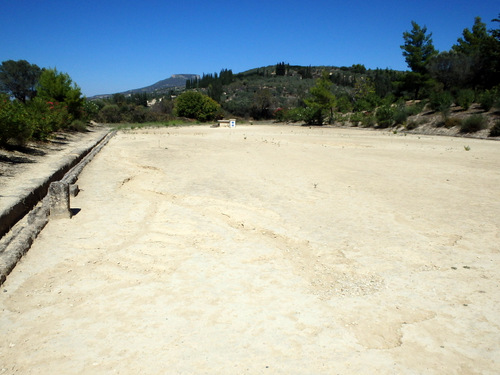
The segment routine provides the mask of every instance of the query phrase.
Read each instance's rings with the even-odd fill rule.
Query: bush
[[[285,116],[286,112],[283,108],[279,107],[273,113],[273,117],[274,117],[276,122],[282,122],[285,120]]]
[[[344,113],[344,114],[352,111],[353,107],[352,103],[351,102],[348,97],[344,96],[341,96],[337,101],[337,110],[342,113]]]
[[[462,125],[462,120],[458,118],[446,118],[444,122],[444,127],[449,128],[457,127],[461,127]]]
[[[294,123],[296,122],[300,122],[304,121],[304,112],[305,108],[301,107],[297,107],[295,108],[289,109],[289,110],[285,112],[284,117],[285,121]]]
[[[85,132],[87,129],[87,125],[84,121],[80,120],[74,120],[68,127],[69,130],[71,130],[79,132]]]
[[[413,121],[409,121],[405,126],[406,130],[412,130],[416,129],[419,125],[417,121],[411,120]]]
[[[408,112],[406,107],[404,103],[400,103],[395,109],[393,113],[393,119],[396,125],[400,124],[404,124],[407,120],[408,116]]]
[[[99,112],[97,116],[97,118],[100,122],[107,123],[118,123],[121,121],[122,117],[121,115],[119,106],[115,104],[108,104],[103,107]]]
[[[177,97],[175,103],[175,114],[180,117],[185,117],[198,120],[203,122],[213,120],[221,115],[220,105],[216,101],[201,93],[194,91],[187,91]]]
[[[464,110],[468,110],[473,102],[474,100],[475,94],[473,90],[467,89],[466,89],[458,91],[456,97],[456,104],[463,108]]]
[[[38,96],[26,104],[27,117],[26,121],[31,127],[33,131],[33,138],[41,140],[47,139],[52,132],[68,127],[72,121],[73,117],[68,113],[67,106],[63,103],[48,101],[48,102]]]
[[[394,115],[395,111],[394,108],[389,105],[383,105],[377,109],[375,116],[377,121],[378,127],[382,128],[386,128],[390,126],[394,123]]]
[[[354,103],[353,110],[356,112],[366,111],[370,111],[374,110],[377,106],[381,104],[382,100],[379,96],[374,93],[370,93],[364,97],[360,98]]]
[[[377,123],[376,120],[375,116],[374,116],[370,114],[365,114],[363,117],[362,123],[362,127],[375,127],[376,123]]]
[[[445,91],[446,92],[433,92],[430,96],[429,100],[429,104],[432,110],[439,112],[446,118],[449,114],[450,108],[453,103],[453,97],[450,93]]]
[[[352,126],[358,126],[362,123],[364,116],[362,112],[355,112],[351,114],[349,120],[352,124]]]
[[[425,107],[426,103],[426,102],[422,100],[420,101],[407,107],[406,110],[408,116],[416,115],[422,112],[423,108]]]
[[[19,143],[24,143],[30,139],[33,132],[29,122],[27,121],[28,117],[25,106],[20,101],[11,101],[7,95],[0,95],[0,145],[6,145],[9,141],[13,140]]]
[[[489,136],[492,137],[500,137],[500,120],[497,120],[495,124],[490,130]]]
[[[461,133],[471,133],[479,131],[486,128],[487,126],[487,120],[485,116],[478,114],[480,115],[473,115],[463,120],[460,130]]]
[[[484,111],[488,111],[493,107],[495,103],[498,99],[496,90],[486,90],[479,96],[479,100],[480,106]]]
[[[149,110],[143,106],[139,105],[128,105],[127,107],[126,105],[126,110],[122,115],[122,121],[125,121],[131,123],[143,123],[149,120]]]
[[[95,101],[84,100],[82,107],[83,115],[82,117],[89,120],[92,119],[96,118],[97,115],[100,109],[99,104]]]

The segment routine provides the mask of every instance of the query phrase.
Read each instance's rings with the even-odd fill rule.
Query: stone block
[[[71,218],[70,201],[70,194],[69,183],[61,181],[57,181],[51,183],[49,187],[49,195],[50,217],[52,219]]]

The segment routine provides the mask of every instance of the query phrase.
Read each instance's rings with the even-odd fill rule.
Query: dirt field
[[[0,374],[499,374],[500,368],[500,142],[358,130],[256,125],[230,128],[190,127],[119,132],[84,170],[79,179],[80,193],[72,202],[74,218],[51,221],[3,285],[0,295]]]

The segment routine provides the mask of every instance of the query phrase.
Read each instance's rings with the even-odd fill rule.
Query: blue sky
[[[177,73],[190,73],[197,74],[218,72],[225,67],[236,73],[262,66],[272,65],[282,61],[296,65],[320,65],[349,66],[362,63],[368,68],[407,69],[400,47],[403,43],[402,32],[410,30],[412,20],[431,31],[435,47],[440,51],[449,50],[461,35],[464,28],[472,28],[475,16],[480,16],[489,28],[500,26],[490,20],[499,16],[500,6],[499,0],[457,1],[426,0],[414,1],[379,1],[355,0],[333,1],[310,0],[238,1],[214,0],[145,1],[115,0],[59,0],[53,1],[27,0],[2,1],[0,11],[0,61],[24,59],[41,67],[50,67],[69,74],[87,96],[118,92],[146,86]]]

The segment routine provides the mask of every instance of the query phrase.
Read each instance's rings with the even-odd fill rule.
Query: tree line
[[[80,130],[85,129],[85,123],[93,114],[94,107],[92,103],[88,103],[82,95],[79,87],[72,80],[68,74],[58,71],[54,68],[41,68],[24,60],[15,61],[8,60],[1,63],[0,68],[0,145],[5,145],[9,142],[23,143],[30,139],[45,140],[52,132],[63,129]]]
[[[0,67],[0,144],[13,139],[44,139],[54,130],[81,127],[90,117],[105,123],[166,121],[179,117],[193,118],[199,121],[210,121],[225,116],[316,124],[347,122],[353,125],[385,127],[402,123],[410,129],[413,125],[407,122],[408,116],[418,113],[426,106],[443,115],[443,123],[450,126],[454,124],[448,117],[450,107],[453,103],[467,110],[473,102],[479,103],[486,112],[499,105],[500,83],[500,28],[490,29],[476,16],[471,29],[466,28],[449,51],[438,52],[433,44],[431,32],[412,20],[410,30],[403,32],[402,54],[408,66],[408,72],[388,69],[367,69],[363,64],[355,64],[349,67],[319,67],[291,65],[283,61],[273,65],[235,74],[229,69],[223,69],[218,73],[204,74],[199,78],[188,80],[185,87],[162,93],[138,93],[131,95],[115,94],[109,98],[89,101],[82,96],[80,89],[67,74],[53,69],[42,69],[25,61],[4,61]],[[404,103],[409,100],[416,101],[410,107]],[[491,21],[498,24],[499,18]]]

